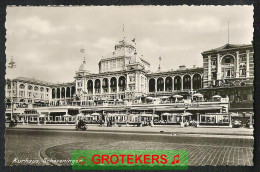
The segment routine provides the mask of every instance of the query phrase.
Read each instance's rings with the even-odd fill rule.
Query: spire
[[[125,41],[125,27],[123,23],[123,41]]]
[[[11,56],[11,59],[9,63],[8,64],[8,68],[11,68],[12,69],[16,67],[16,64],[13,59],[13,56]]]
[[[80,49],[80,52],[84,54],[83,63],[86,63],[85,54],[85,49]]]
[[[159,57],[159,63],[158,70],[160,73],[161,67],[161,57]]]

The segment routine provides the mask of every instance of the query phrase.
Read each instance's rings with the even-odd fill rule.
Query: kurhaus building
[[[150,63],[143,56],[138,54],[134,41],[126,41],[125,38],[115,45],[112,53],[102,57],[98,64],[99,69],[99,73],[92,73],[88,70],[85,58],[79,68],[75,75],[74,82],[57,84],[21,77],[11,80],[7,79],[6,86],[6,103],[9,108],[12,98],[19,109],[19,114],[24,114],[29,104],[34,104],[38,112],[47,114],[49,119],[56,120],[60,120],[78,113],[82,113],[86,116],[91,114],[95,115],[100,114],[107,115],[114,112],[126,114],[132,113],[136,114],[149,113],[147,117],[151,117],[151,114],[159,115],[161,119],[175,119],[175,122],[181,120],[176,118],[179,113],[184,114],[188,112],[189,119],[195,119],[203,123],[214,123],[231,121],[229,112],[234,112],[237,114],[253,114],[253,80],[254,76],[253,53],[253,45],[239,45],[227,44],[222,47],[203,52],[202,51],[203,67],[198,67],[186,68],[186,66],[179,66],[178,70],[161,71],[160,64],[156,72],[150,72]],[[6,114],[10,113],[11,109],[7,109]],[[220,98],[214,101],[214,97]],[[178,98],[184,99],[179,102]],[[162,118],[163,115],[168,118]],[[41,106],[49,106],[45,108]]]
[[[137,54],[137,51],[133,42],[129,43],[124,39],[115,45],[114,52],[102,58],[99,63],[99,74],[94,74],[89,72],[86,67],[86,63],[85,59],[76,74],[76,90],[78,98],[83,104],[87,104],[95,100],[124,100],[131,101],[138,97],[145,96],[153,96],[151,97],[179,94],[183,94],[185,93],[189,95],[191,90],[196,90],[202,88],[203,68],[198,68],[194,67],[188,70],[185,66],[181,66],[177,71],[160,72],[160,68],[155,74],[150,71],[150,63],[141,56]]]

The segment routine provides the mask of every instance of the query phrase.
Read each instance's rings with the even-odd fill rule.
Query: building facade
[[[68,118],[75,119],[75,114],[81,113],[84,116],[92,117],[98,114],[105,120],[103,116],[113,116],[113,120],[123,119],[128,119],[130,112],[134,115],[139,114],[137,120],[142,119],[151,120],[150,117],[158,116],[162,120],[174,119],[174,123],[186,120],[196,120],[203,124],[227,124],[231,125],[231,112],[244,115],[248,114],[253,115],[253,82],[254,78],[253,45],[239,45],[227,44],[219,48],[213,49],[202,53],[203,63],[203,67],[197,67],[187,68],[183,65],[176,70],[165,71],[161,71],[160,64],[157,72],[150,72],[150,63],[145,60],[143,56],[138,54],[135,46],[135,42],[129,42],[124,39],[116,44],[112,53],[102,57],[98,64],[99,69],[99,73],[91,73],[87,68],[85,58],[75,74],[74,82],[56,84],[23,77],[19,77],[11,80],[7,79],[6,86],[6,101],[7,109],[6,113],[15,113],[9,109],[12,99],[17,108],[16,113],[21,115],[25,113],[26,120],[32,119],[28,113],[35,112],[40,112],[45,120],[58,120],[59,122]],[[39,111],[25,109],[32,103]],[[41,115],[36,116],[39,122]],[[161,125],[161,120],[156,122]]]
[[[254,53],[252,44],[248,45],[239,45],[227,44],[223,46],[218,48],[203,52],[202,54],[203,58],[203,88],[201,91],[205,97],[205,98],[210,99],[211,96],[218,95],[224,97],[228,96],[230,101],[230,111],[241,113],[245,113],[249,112],[253,113],[253,92],[254,70],[254,66],[253,55]]]
[[[74,82],[69,83],[55,84],[44,81],[42,81],[32,78],[21,77],[17,77],[17,78],[11,80],[9,79],[6,80],[6,87],[5,91],[6,99],[6,104],[8,108],[11,104],[12,99],[16,107],[24,107],[28,105],[29,104],[33,104],[37,106],[50,106],[70,104],[70,103],[73,99],[73,94],[75,94],[75,86]]]

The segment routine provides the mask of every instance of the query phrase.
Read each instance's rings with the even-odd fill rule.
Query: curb
[[[131,133],[135,134],[139,133],[150,134],[180,134],[197,135],[224,135],[241,136],[253,136],[253,132],[252,134],[245,134],[227,133],[213,133],[199,132],[193,133],[195,132],[173,132],[175,131],[170,132],[166,131],[167,132],[161,131],[156,132],[152,131],[134,131],[116,130],[98,130],[92,129],[94,130],[89,129],[84,132],[86,132],[90,131],[91,132],[107,132],[124,133]],[[77,132],[77,131],[73,129],[57,128],[37,128],[31,127],[21,128],[17,127],[19,128],[11,128],[15,130],[26,129],[43,130],[63,130]],[[6,129],[8,129],[7,127]]]

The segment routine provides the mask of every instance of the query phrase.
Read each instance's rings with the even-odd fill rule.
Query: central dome
[[[114,50],[112,53],[107,54],[104,56],[102,56],[102,59],[106,59],[111,58],[123,56],[133,56],[135,51],[136,50],[135,45],[133,41],[126,41],[125,38],[124,39],[120,41],[115,45]]]

